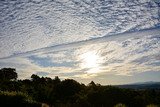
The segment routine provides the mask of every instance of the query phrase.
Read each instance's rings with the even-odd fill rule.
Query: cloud
[[[1,58],[20,53],[23,53],[47,47],[70,43],[74,42],[87,40],[89,39],[101,37],[105,35],[115,34],[122,33],[128,31],[136,31],[148,28],[159,26],[159,7],[158,2],[152,0],[144,1],[139,0],[135,1],[112,1],[90,0],[87,1],[83,0],[60,0],[62,1],[56,0],[24,0],[22,1],[16,0],[12,1],[1,1],[0,4],[0,50]]]
[[[41,54],[46,53],[50,53],[68,50],[69,52],[69,49],[72,49],[80,47],[91,44],[103,43],[107,42],[107,43],[111,41],[123,41],[132,37],[136,39],[137,37],[137,39],[144,36],[151,36],[150,39],[152,39],[154,41],[154,39],[159,39],[160,28],[154,28],[156,29],[151,29],[143,30],[135,32],[131,32],[118,34],[114,35],[105,35],[107,36],[92,39],[83,41],[70,43],[66,44],[64,44],[53,46],[46,47],[30,51],[19,53],[18,53],[5,57],[2,56],[1,60],[2,59],[3,59],[15,57],[20,57],[32,55],[37,53]],[[124,42],[123,42],[123,46],[124,46]],[[158,42],[159,43],[158,41],[156,44],[156,46]],[[157,36],[157,37],[155,36],[156,34]],[[153,39],[152,37],[153,35]],[[154,42],[152,43],[154,44]],[[144,49],[146,49],[145,47]],[[139,44],[139,41],[138,42]],[[115,43],[116,45],[116,42]]]
[[[160,48],[160,35],[159,8],[159,3],[152,0],[144,1],[139,0],[133,1],[125,1],[119,0],[119,1],[83,0],[60,0],[62,1],[54,0],[55,1],[47,0],[46,1],[40,0],[25,0],[21,1],[16,0],[12,1],[1,1],[0,4],[0,67],[15,67],[21,79],[30,77],[30,75],[34,73],[43,76],[49,76],[53,78],[58,75],[62,78],[71,78],[89,80],[102,77],[102,75],[127,76],[132,76],[139,73],[151,71],[154,72],[160,70],[159,54]],[[87,60],[92,59],[92,62]],[[90,58],[86,57],[91,56]]]
[[[155,29],[145,30],[142,31],[115,35],[102,37],[102,38],[93,39],[85,41],[62,45],[44,48],[16,55],[9,58],[2,58],[0,63],[1,67],[14,67],[18,68],[21,78],[29,77],[33,73],[41,74],[45,74],[45,76],[49,76],[53,77],[57,75],[62,76],[63,78],[67,77],[78,78],[86,78],[99,77],[99,75],[104,73],[108,74],[129,76],[133,75],[137,73],[151,71],[159,71],[159,62],[158,58],[160,49],[159,46],[160,42],[159,41],[159,36],[158,36],[160,32],[159,28]],[[89,62],[87,57],[89,57],[94,58],[95,57],[95,62]]]

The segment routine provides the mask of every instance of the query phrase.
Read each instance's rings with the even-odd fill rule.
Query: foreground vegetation
[[[30,81],[29,79],[23,80],[17,80],[17,74],[13,68],[2,68],[4,69],[0,69],[0,103],[1,105],[5,105],[5,107],[9,106],[26,107],[40,107],[42,103],[44,103],[50,106],[55,107],[156,107],[160,106],[160,90],[158,89],[135,90],[133,89],[125,89],[112,86],[102,86],[99,84],[95,84],[93,81],[87,85],[81,84],[76,81],[72,79],[66,79],[61,81],[57,75],[54,79],[52,79],[48,77],[40,77],[34,74],[32,75]]]

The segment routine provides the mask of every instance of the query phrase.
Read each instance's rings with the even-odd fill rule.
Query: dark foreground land
[[[52,79],[48,77],[40,77],[34,74],[32,75],[30,81],[29,79],[23,80],[17,80],[17,74],[13,68],[2,68],[4,69],[0,69],[0,107],[42,107],[40,106],[46,107],[50,106],[51,107],[160,107],[160,84],[149,85],[145,84],[144,87],[142,85],[138,84],[140,86],[132,85],[109,86],[102,86],[99,84],[95,84],[93,81],[87,85],[81,84],[76,81],[72,79],[70,79],[60,80],[57,75],[54,79]]]

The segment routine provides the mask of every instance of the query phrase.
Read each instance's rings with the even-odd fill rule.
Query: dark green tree
[[[95,86],[97,85],[93,82],[95,81],[91,81],[88,85],[89,86]]]
[[[15,73],[16,69],[12,68],[3,68],[1,69],[0,70],[0,80],[16,80],[17,78],[18,77],[16,71]]]
[[[59,99],[62,99],[63,102],[72,102],[76,100],[75,98],[74,98],[77,93],[79,93],[81,89],[81,85],[76,81],[72,79],[66,79],[62,81],[59,88],[61,88],[59,90],[59,94],[61,98]]]
[[[55,76],[55,79],[53,79],[54,84],[59,84],[61,81],[58,76]]]
[[[34,74],[32,74],[31,77],[32,81],[39,81],[40,79],[40,77],[38,75]]]

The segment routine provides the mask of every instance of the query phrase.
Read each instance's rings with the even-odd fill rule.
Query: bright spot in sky
[[[101,59],[99,55],[95,52],[91,51],[85,53],[81,55],[80,56],[81,62],[80,67],[84,69],[90,69],[86,71],[88,72],[86,73],[98,73],[99,68],[100,64],[99,65],[100,60],[98,59]]]

